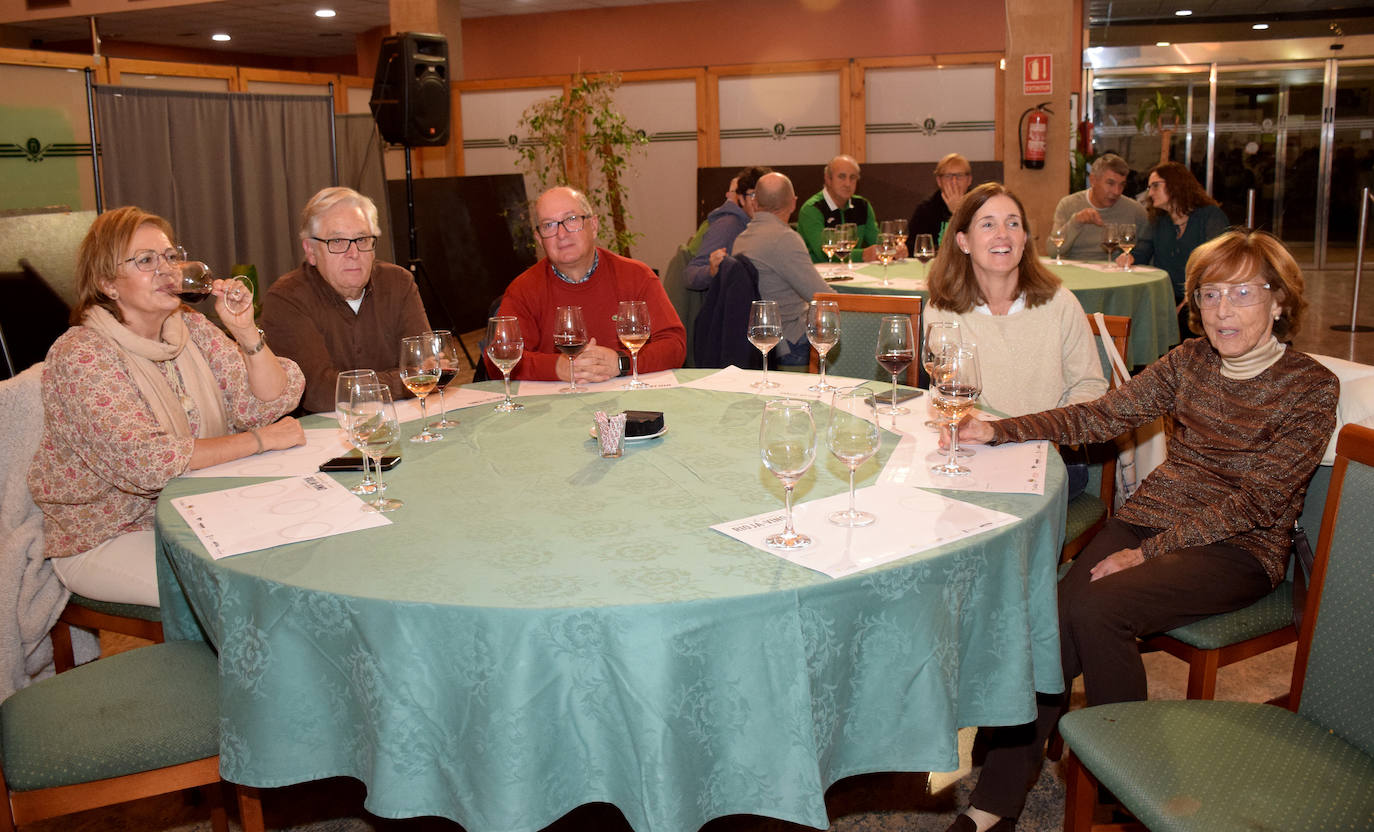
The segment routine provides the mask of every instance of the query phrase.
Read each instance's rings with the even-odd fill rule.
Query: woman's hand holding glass
[[[486,337],[486,356],[502,371],[505,391],[505,399],[493,409],[497,412],[516,412],[524,409],[523,405],[513,401],[510,392],[510,372],[521,359],[523,352],[523,340],[518,318],[511,316],[497,316],[489,319]]]
[[[443,439],[442,434],[432,432],[427,422],[426,398],[437,387],[440,377],[440,362],[434,339],[427,336],[407,336],[401,340],[399,369],[402,382],[420,401],[422,430],[409,440],[413,443],[429,443]]]
[[[804,548],[813,542],[808,536],[794,531],[792,515],[792,496],[795,485],[812,465],[815,458],[815,427],[809,403],[796,400],[779,399],[766,401],[760,429],[760,451],[763,464],[784,484],[786,517],[784,530],[764,539],[769,547],[789,550]]]
[[[880,446],[880,434],[876,420],[876,403],[873,391],[863,386],[838,390],[833,394],[831,413],[826,435],[827,446],[831,453],[849,468],[849,506],[847,510],[832,512],[828,518],[831,523],[843,526],[864,526],[872,524],[877,518],[872,513],[857,510],[855,506],[855,471],[876,454]]]
[[[361,386],[381,384],[376,372],[370,369],[356,369],[339,373],[336,382],[336,416],[340,427],[351,444],[352,400]],[[363,458],[362,481],[349,489],[351,493],[361,496],[379,493],[386,487],[370,475],[367,457],[364,453]]]
[[[402,500],[379,496],[384,490],[380,461],[385,452],[394,446],[400,436],[399,423],[389,387],[383,384],[359,384],[352,391],[349,406],[349,438],[355,448],[371,459],[377,472],[377,497],[367,504],[367,509],[382,512],[388,512],[403,506]]]

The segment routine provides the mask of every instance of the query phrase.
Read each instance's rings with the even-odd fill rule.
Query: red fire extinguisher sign
[[[1023,83],[1025,95],[1047,95],[1052,93],[1052,55],[1048,54],[1024,55],[1024,72]]]

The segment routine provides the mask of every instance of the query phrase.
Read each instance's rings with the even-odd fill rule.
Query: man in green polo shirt
[[[860,166],[850,155],[837,155],[824,168],[824,188],[806,201],[798,212],[797,227],[807,247],[813,262],[825,262],[829,260],[822,250],[822,230],[844,223],[852,223],[857,227],[858,243],[850,256],[851,260],[872,261],[877,259],[878,226],[874,209],[865,198],[854,195],[860,176]]]

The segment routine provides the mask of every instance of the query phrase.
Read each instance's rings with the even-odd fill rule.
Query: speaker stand
[[[409,249],[408,267],[417,283],[423,282],[428,288],[430,296],[439,304],[445,321],[453,327],[455,320],[444,298],[430,279],[423,262],[418,256],[417,232],[415,218],[411,146],[404,145],[407,217]],[[454,333],[457,342],[470,366],[476,372],[477,366],[467,348],[460,333]]]

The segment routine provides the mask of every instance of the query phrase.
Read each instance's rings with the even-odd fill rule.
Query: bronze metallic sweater
[[[1166,413],[1175,417],[1177,427],[1167,444],[1166,461],[1152,472],[1116,515],[1125,522],[1160,530],[1140,546],[1146,558],[1191,546],[1223,542],[1245,549],[1259,559],[1275,586],[1284,579],[1293,523],[1302,510],[1306,486],[1333,432],[1340,384],[1335,376],[1311,358],[1289,347],[1276,364],[1249,380],[1230,380],[1221,375],[1221,360],[1204,337],[1185,342],[1121,387],[1094,401],[992,423],[995,442],[1047,439],[1062,443],[1107,440]]]

